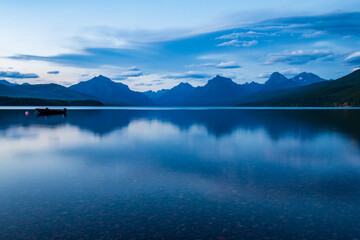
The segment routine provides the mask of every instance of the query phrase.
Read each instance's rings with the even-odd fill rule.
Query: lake
[[[3,109],[0,113],[0,239],[240,239],[360,239],[360,109],[316,109],[186,108],[102,108],[70,109],[67,116],[40,117],[32,109],[27,116],[24,109]]]

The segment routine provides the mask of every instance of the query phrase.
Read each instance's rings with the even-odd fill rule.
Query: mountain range
[[[321,107],[351,107],[360,106],[360,70],[357,70],[337,80],[316,82],[316,83],[296,88],[294,88],[282,93],[275,91],[262,95],[262,97],[254,96],[239,104],[241,106],[271,106],[304,107],[310,107],[314,106]]]
[[[156,91],[139,92],[133,91],[125,84],[113,81],[106,77],[101,75],[68,87],[55,84],[20,85],[11,83],[5,80],[0,80],[0,104],[4,105],[1,99],[5,99],[9,104],[10,98],[17,98],[16,103],[21,104],[21,98],[27,103],[32,102],[28,99],[65,101],[70,105],[75,104],[80,104],[135,106],[253,106],[360,106],[360,69],[338,80],[327,81],[312,73],[304,72],[292,78],[287,78],[280,73],[274,72],[264,84],[253,82],[242,84],[237,84],[230,79],[219,75],[208,81],[204,86],[194,87],[188,83],[181,83],[173,88]],[[52,104],[48,101],[43,104]]]
[[[275,90],[296,88],[319,82],[327,81],[314,74],[304,72],[290,79],[275,71],[264,84],[260,84],[254,82],[242,84],[238,84],[234,82],[229,78],[218,76],[208,81],[206,85],[197,87],[193,87],[188,83],[181,83],[171,89],[165,91],[163,90],[151,93],[147,92],[147,96],[157,105],[172,106],[233,106],[247,100],[246,98],[256,93],[271,92]]]
[[[20,84],[15,83],[12,83],[4,79],[3,79],[1,80],[0,81],[0,85],[11,86],[17,86]],[[28,83],[23,83],[21,85],[31,85]]]
[[[145,95],[141,93],[130,90],[128,86],[121,83],[115,82],[108,78],[101,75],[93,78],[91,80],[82,82],[69,87],[70,90],[89,96],[106,104],[111,105],[132,105],[136,106],[143,105],[152,105],[152,101]]]
[[[104,104],[92,97],[72,90],[63,86],[55,84],[35,84],[37,85],[24,84],[20,85],[16,84],[12,84],[7,81],[0,81],[0,105],[6,106],[13,105],[66,105],[64,106],[73,105],[77,105],[81,106],[86,105],[93,105],[98,106]]]

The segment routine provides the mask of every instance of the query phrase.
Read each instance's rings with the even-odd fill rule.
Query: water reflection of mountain
[[[313,225],[320,226],[326,221],[326,227],[342,232],[340,222],[346,222],[346,228],[357,229],[359,211],[358,204],[360,196],[360,178],[357,160],[359,149],[344,145],[338,146],[341,136],[331,136],[332,133],[346,134],[358,142],[360,138],[358,123],[360,111],[356,110],[179,110],[168,111],[122,110],[117,111],[97,110],[69,111],[68,116],[37,117],[31,112],[29,117],[24,115],[24,111],[0,111],[0,133],[15,127],[35,127],[33,132],[40,128],[50,128],[67,125],[74,126],[85,131],[80,140],[81,144],[69,145],[31,153],[46,158],[52,163],[51,155],[60,162],[56,184],[50,184],[48,170],[45,165],[45,174],[35,170],[33,174],[44,177],[44,184],[54,190],[53,199],[57,200],[64,196],[73,204],[68,198],[81,199],[90,199],[91,204],[104,203],[98,205],[104,206],[118,198],[134,204],[136,211],[122,203],[118,206],[110,205],[111,213],[125,205],[125,213],[146,211],[153,208],[155,212],[160,212],[170,203],[178,209],[187,200],[190,204],[179,210],[190,219],[202,214],[201,209],[215,211],[221,209],[222,214],[216,216],[229,222],[238,222],[238,216],[242,216],[246,221],[241,223],[247,228],[252,228],[254,217],[257,222],[266,221],[276,224],[280,229],[266,231],[283,233],[283,229],[288,229],[284,239],[288,239],[294,230],[284,226],[283,217],[286,212],[285,220],[305,232],[311,230]],[[84,141],[90,131],[98,135],[106,135],[118,129],[124,129],[136,120],[148,121],[155,120],[170,124],[186,131],[193,125],[198,125],[207,130],[210,136],[202,135],[202,143],[188,144],[187,132],[180,132],[174,141],[167,142],[175,138],[141,140],[125,131],[118,132],[103,141],[90,142]],[[286,146],[277,154],[279,144],[265,144],[276,142],[277,139],[286,139],[290,136],[304,141],[299,141],[295,148]],[[254,132],[259,130],[272,137],[260,142],[244,138],[250,135],[261,135]],[[245,134],[236,134],[242,141],[227,141],[232,138],[223,137],[237,130],[245,131]],[[306,140],[321,134],[327,134],[326,138],[318,138],[306,145]],[[80,211],[74,211],[75,215],[88,214],[82,201]],[[62,178],[63,169],[71,169],[69,178]],[[308,238],[324,234],[329,240],[328,232],[321,230]],[[135,198],[128,198],[121,194],[136,192]],[[172,215],[165,215],[165,219],[175,219],[173,225],[180,225]],[[46,191],[32,191],[27,188],[25,192],[34,192],[39,195]],[[113,192],[115,197],[109,200],[107,192]],[[138,222],[138,226],[144,226],[148,221],[147,217],[144,222]],[[61,185],[61,181],[71,181],[70,185]],[[128,221],[135,222],[139,220],[136,215]],[[53,205],[41,204],[56,209],[57,201]],[[178,191],[186,196],[177,198]],[[43,144],[44,138],[33,144]],[[70,186],[79,184],[79,190]],[[213,202],[215,207],[209,207],[209,202]],[[50,136],[53,131],[44,131]],[[329,217],[329,212],[334,213],[334,217]],[[338,156],[331,148],[339,151]],[[229,209],[228,213],[224,214],[224,209]],[[69,164],[70,168],[61,168]],[[210,201],[198,201],[204,198]],[[24,151],[26,157],[30,152]],[[35,185],[35,189],[43,189]],[[147,204],[136,205],[140,202]],[[204,217],[206,222],[210,218]]]
[[[209,133],[219,137],[232,133],[236,129],[240,129],[253,131],[259,129],[265,130],[273,139],[277,139],[282,136],[289,135],[304,138],[310,138],[318,134],[330,131],[336,131],[350,136],[356,140],[360,140],[360,127],[358,123],[360,120],[360,110],[352,109],[326,110],[316,110],[252,109],[213,109],[209,110],[86,110],[70,111],[67,117],[60,116],[38,117],[34,112],[30,112],[29,116],[25,116],[24,111],[14,110],[4,110],[0,111],[0,128],[5,129],[11,126],[29,126],[34,125],[47,127],[51,127],[63,124],[69,124],[92,132],[96,134],[103,135],[128,126],[132,121],[141,119],[148,120],[158,120],[164,122],[168,122],[180,128],[185,130],[194,125],[200,125],[205,127]]]

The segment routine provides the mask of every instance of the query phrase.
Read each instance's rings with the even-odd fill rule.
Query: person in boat
[[[66,114],[66,110],[68,109],[64,108],[62,110],[60,109],[50,109],[47,107],[43,109],[39,108],[34,109],[36,110],[41,114],[49,115],[52,114]]]

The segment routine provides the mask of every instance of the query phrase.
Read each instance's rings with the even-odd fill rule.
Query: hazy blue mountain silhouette
[[[303,72],[298,75],[290,79],[290,80],[294,82],[296,86],[304,86],[319,82],[326,81],[325,79],[321,78],[318,76],[312,73]]]
[[[122,105],[151,105],[152,103],[148,97],[141,93],[130,90],[128,86],[124,84],[115,82],[108,78],[100,75],[87,81],[83,81],[68,88],[71,90],[88,95],[103,102],[107,104]]]
[[[334,107],[343,106],[360,106],[360,70],[357,70],[339,79],[330,81],[322,81],[289,90],[283,93],[276,92],[272,92],[266,96],[266,95],[259,99],[254,99],[252,95],[244,105],[257,106],[295,106],[293,107],[304,106]]]
[[[278,72],[274,72],[266,82],[261,90],[265,90],[270,91],[281,89],[291,88],[309,85],[315,83],[325,81],[327,81],[312,73],[309,73],[303,72],[296,76],[289,79],[287,78],[283,75]]]
[[[272,90],[288,88],[295,87],[295,82],[287,78],[283,75],[278,72],[274,72],[270,77],[264,84],[262,88],[262,90]]]
[[[230,103],[235,99],[239,97],[242,92],[241,86],[233,81],[229,78],[226,78],[218,75],[214,78],[208,81],[208,83],[204,86],[198,87],[193,90],[190,95],[180,102],[180,105],[189,105],[204,106],[215,105],[213,106],[222,105],[226,105]]]
[[[144,106],[152,105],[169,106],[233,106],[239,104],[253,102],[280,97],[286,94],[289,89],[314,84],[325,81],[325,80],[312,73],[302,73],[290,79],[275,71],[264,84],[254,83],[237,84],[229,78],[218,76],[208,81],[206,85],[195,88],[188,83],[181,83],[171,89],[164,89],[156,92],[152,91],[148,91],[143,93],[132,91],[127,85],[115,82],[108,78],[101,75],[74,85],[68,88],[55,84],[45,84],[33,85],[25,84],[21,85],[13,84],[5,80],[0,81],[0,96],[30,98],[45,99],[68,100],[96,100],[109,105],[121,105]]]
[[[0,85],[11,86],[15,86],[19,84],[12,83],[8,81],[3,79],[4,80],[0,80]]]
[[[274,72],[267,81],[263,84],[256,83],[254,82],[242,84],[238,84],[234,82],[229,78],[218,76],[208,81],[207,85],[194,88],[189,83],[181,83],[168,91],[160,97],[155,100],[156,103],[160,105],[189,106],[228,106],[235,105],[245,100],[250,95],[257,93],[261,95],[265,92],[270,92],[276,90],[294,88],[307,85],[318,82],[325,81],[325,80],[312,73],[302,73],[290,80],[278,72]]]
[[[162,105],[168,105],[166,106],[177,105],[184,101],[189,97],[191,97],[193,93],[195,88],[191,85],[188,83],[180,83],[180,84],[167,91],[167,92],[157,99],[155,101],[157,104]]]
[[[154,101],[162,96],[170,90],[168,89],[160,89],[162,90],[154,91],[151,90],[147,91],[141,93],[145,95],[147,96],[147,97],[153,101]]]
[[[10,82],[4,79],[2,80],[0,80],[0,85],[11,86],[26,85],[32,85],[28,83],[25,83],[27,82],[21,84],[13,83]]]
[[[91,100],[92,97],[72,90],[60,85],[54,84],[48,84],[26,85],[15,85],[7,86],[0,83],[0,96],[14,97],[31,98],[45,99],[68,100]]]

